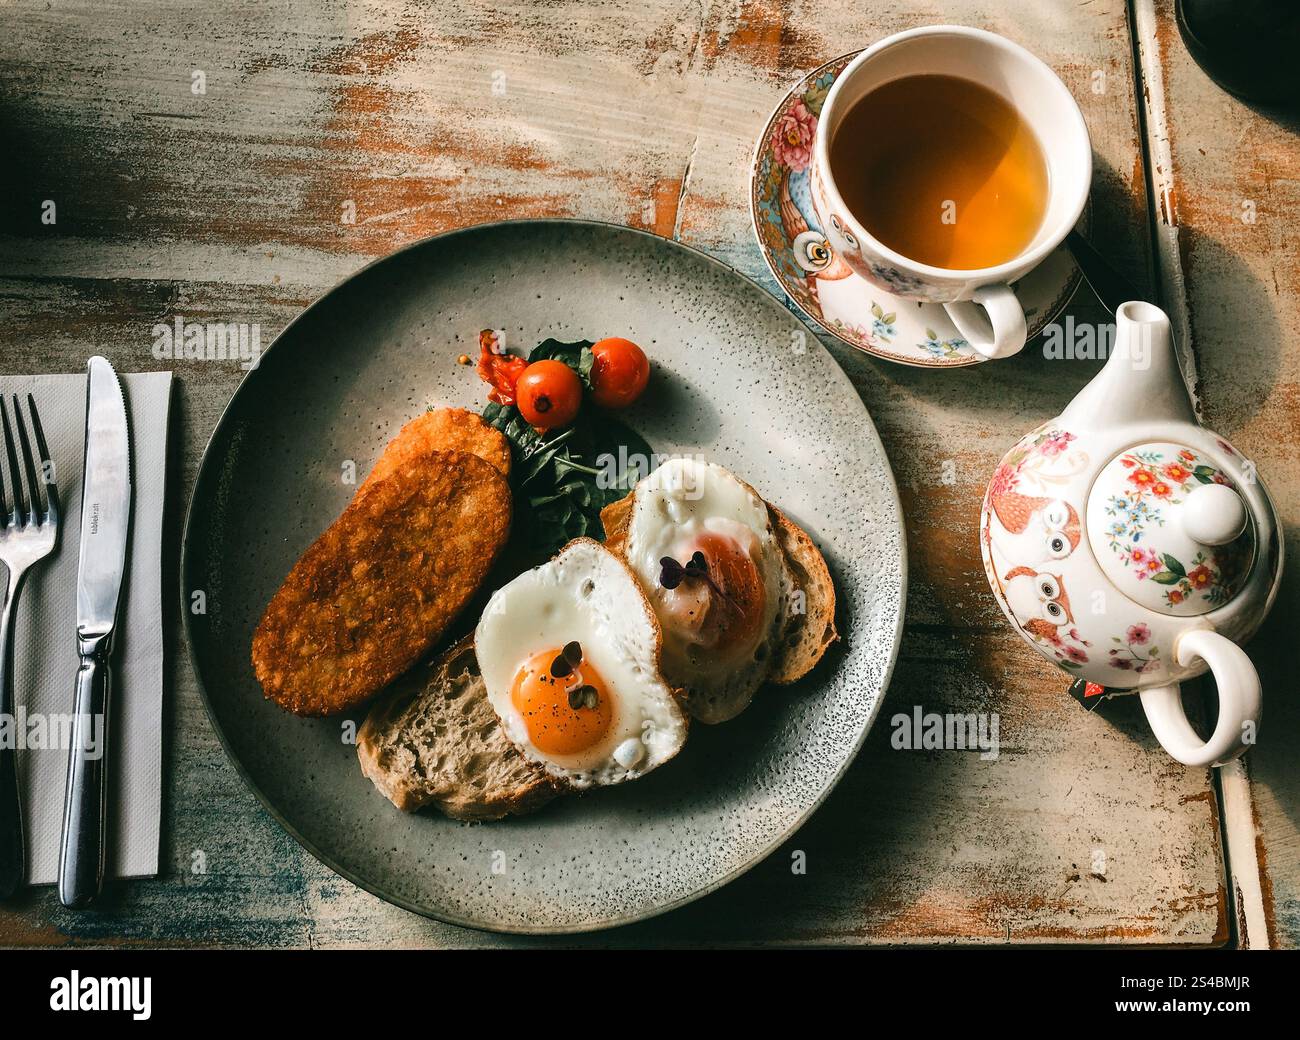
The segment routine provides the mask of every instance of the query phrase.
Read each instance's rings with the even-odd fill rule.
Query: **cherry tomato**
[[[649,363],[645,353],[634,343],[624,338],[612,337],[601,340],[593,345],[594,363],[591,372],[592,393],[596,403],[606,408],[623,408],[633,403],[645,389],[649,376]]]
[[[569,366],[559,361],[548,359],[530,363],[518,379],[515,386],[516,403],[525,420],[538,429],[549,430],[567,425],[576,417],[581,403],[582,387],[578,376]]]

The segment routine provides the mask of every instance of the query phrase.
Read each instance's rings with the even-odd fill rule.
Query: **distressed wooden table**
[[[1221,800],[1239,933],[1243,944],[1294,948],[1300,944],[1300,774],[1291,737],[1300,729],[1300,705],[1295,698],[1294,627],[1300,608],[1299,542],[1300,498],[1300,244],[1296,234],[1300,200],[1300,115],[1242,103],[1214,87],[1183,49],[1173,19],[1173,0],[1140,6],[1139,33],[1148,74],[1146,86],[1163,110],[1163,119],[1151,121],[1158,201],[1157,239],[1172,303],[1176,300],[1193,350],[1205,421],[1251,455],[1265,476],[1282,520],[1290,569],[1268,622],[1250,647],[1266,690],[1267,713],[1260,744],[1236,767],[1221,772]]]
[[[1095,146],[1094,239],[1137,284],[1158,289],[1183,329],[1209,418],[1259,460],[1283,511],[1292,552],[1300,500],[1296,331],[1294,128],[1223,96],[1185,56],[1165,0],[1062,2],[760,2],[378,3],[353,0],[105,4],[16,2],[0,8],[0,126],[7,148],[0,272],[0,371],[78,371],[95,351],[126,371],[154,369],[152,326],[175,319],[259,323],[264,342],[325,289],[369,260],[428,234],[475,222],[525,216],[583,216],[645,227],[704,248],[776,291],[754,244],[746,204],[752,142],[787,86],[822,61],[905,27],[944,21],[981,25],[1026,44],[1058,70],[1083,107]],[[863,396],[894,464],[907,518],[911,580],[902,653],[880,721],[844,782],[808,825],[750,874],[692,906],[640,926],[572,941],[596,944],[1294,944],[1300,937],[1300,843],[1296,836],[1297,780],[1285,734],[1298,720],[1284,653],[1265,654],[1270,717],[1252,763],[1218,777],[1174,763],[1157,748],[1133,699],[1087,715],[1065,695],[1066,680],[1009,631],[986,589],[975,538],[980,495],[993,465],[1020,433],[1057,412],[1098,368],[1094,360],[1048,360],[1034,343],[1016,360],[949,372],[907,370],[827,342]],[[71,915],[46,888],[0,908],[0,944],[324,945],[548,945],[461,930],[399,911],[340,879],[303,852],[260,807],[222,754],[197,693],[176,622],[170,626],[162,876],[112,887],[99,910]],[[235,363],[177,361],[174,483],[167,528],[172,557],[202,446],[242,374]],[[889,719],[918,705],[927,711],[998,712],[1002,753],[893,751]],[[1300,593],[1291,579],[1268,630],[1283,645]],[[1067,311],[1077,324],[1107,319],[1084,291]],[[1257,204],[1254,224],[1240,222],[1244,199]],[[790,870],[795,850],[806,854],[806,874]],[[174,560],[164,584],[173,618]]]

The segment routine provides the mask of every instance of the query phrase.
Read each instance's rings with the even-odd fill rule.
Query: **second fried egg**
[[[743,711],[771,669],[774,652],[787,617],[787,601],[792,579],[765,503],[755,491],[720,465],[679,457],[665,463],[637,485],[623,552],[654,608],[663,629],[663,670],[667,681],[687,691],[687,708],[693,716],[707,723],[726,721]]]

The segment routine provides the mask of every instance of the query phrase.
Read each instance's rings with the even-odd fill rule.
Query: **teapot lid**
[[[1181,444],[1153,441],[1127,449],[1109,461],[1094,482],[1087,504],[1087,532],[1093,552],[1110,581],[1129,598],[1158,613],[1185,616],[1204,614],[1227,604],[1244,586],[1255,555],[1255,529],[1246,503],[1231,479],[1205,453]]]

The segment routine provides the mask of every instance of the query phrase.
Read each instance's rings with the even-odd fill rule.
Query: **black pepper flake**
[[[569,642],[563,647],[562,654],[571,666],[575,668],[582,662],[583,658],[582,649],[578,641],[574,640]]]
[[[563,654],[555,656],[550,666],[550,671],[551,675],[557,678],[563,678],[569,676],[572,672],[572,667]]]

